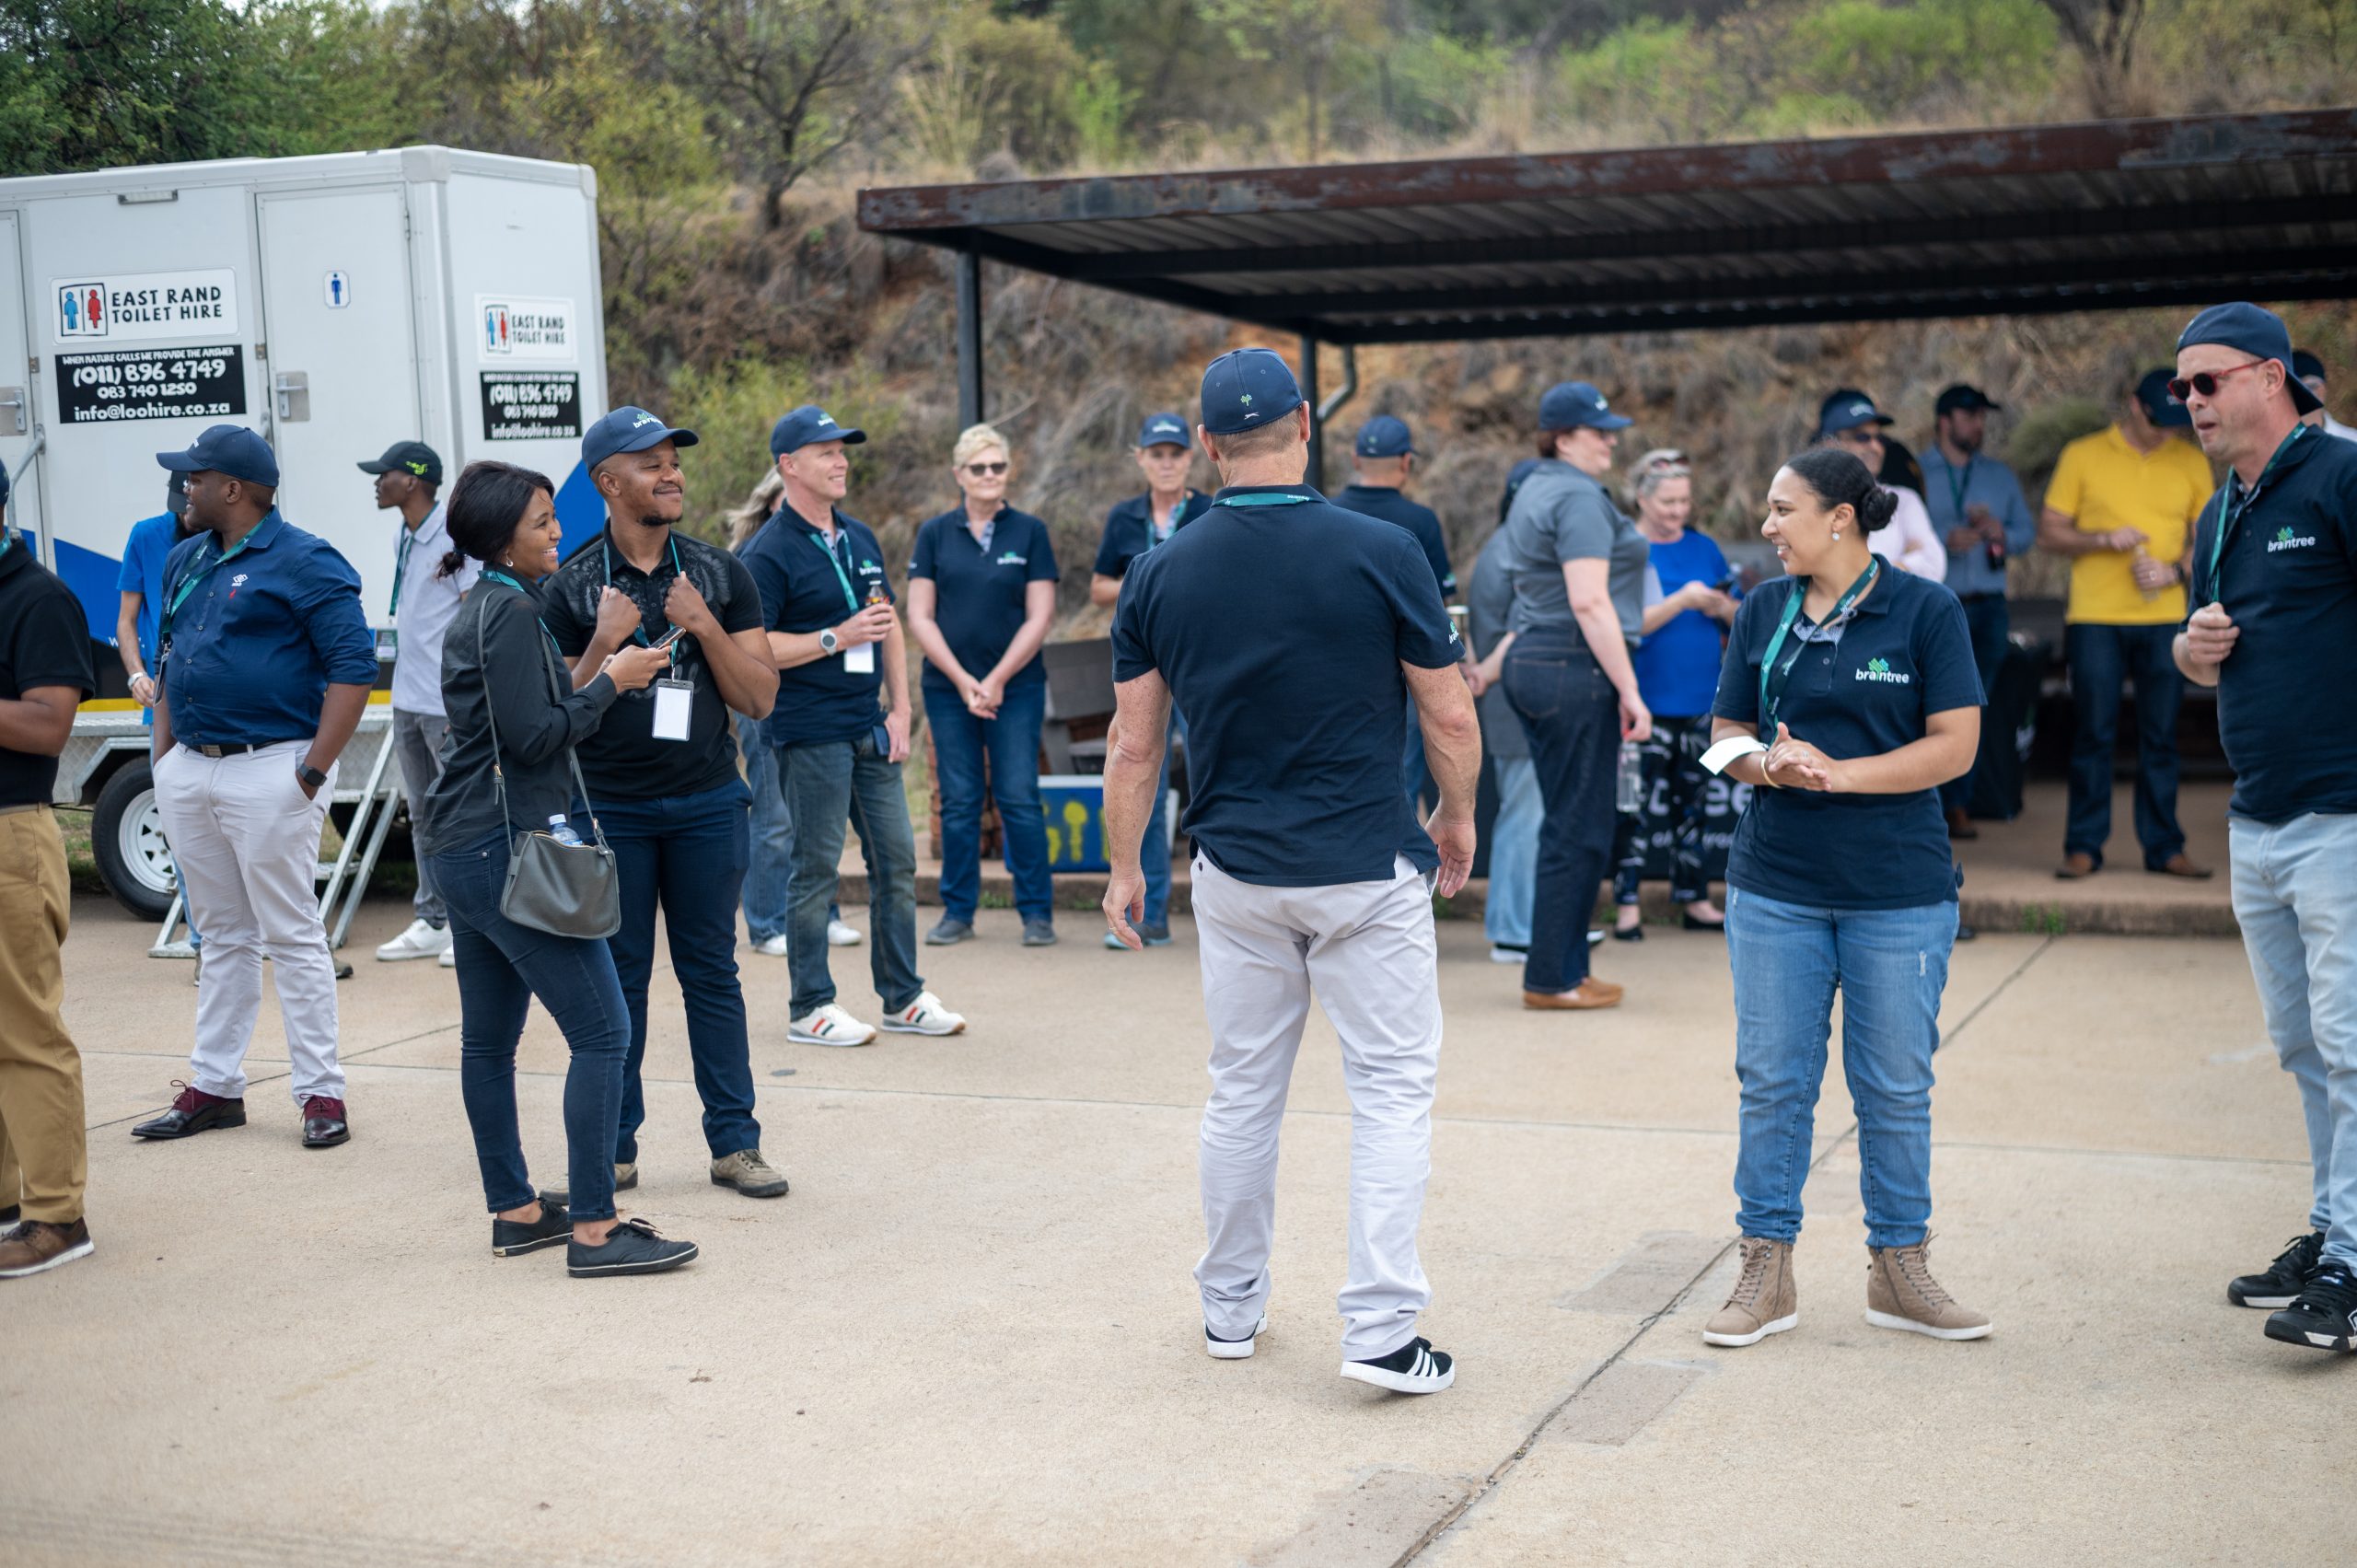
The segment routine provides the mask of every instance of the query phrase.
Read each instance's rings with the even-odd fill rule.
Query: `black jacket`
[[[496,721],[497,762],[506,786],[505,827],[512,831],[545,829],[551,817],[577,808],[572,749],[597,728],[619,694],[610,678],[603,673],[574,691],[532,595],[484,577],[469,592],[444,639],[442,679],[449,731],[442,751],[443,772],[427,795],[417,846],[425,854],[468,850],[502,827],[490,719]]]

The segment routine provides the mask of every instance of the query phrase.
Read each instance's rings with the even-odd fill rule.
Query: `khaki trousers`
[[[87,1175],[86,1123],[80,1056],[61,1017],[64,992],[61,948],[68,928],[68,881],[64,846],[54,817],[46,807],[0,814],[0,1209],[21,1202],[23,1219],[66,1225],[82,1217]]]

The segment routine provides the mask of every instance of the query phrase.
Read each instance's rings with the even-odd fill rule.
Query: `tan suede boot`
[[[1742,1263],[1738,1280],[1726,1304],[1707,1323],[1702,1335],[1707,1344],[1728,1347],[1750,1346],[1768,1335],[1792,1330],[1797,1323],[1797,1294],[1792,1269],[1792,1243],[1744,1237],[1739,1243]]]
[[[1873,1326],[1909,1331],[1944,1340],[1970,1340],[1988,1336],[1992,1327],[1990,1318],[1957,1304],[1928,1271],[1928,1239],[1913,1248],[1870,1249],[1866,1321]]]

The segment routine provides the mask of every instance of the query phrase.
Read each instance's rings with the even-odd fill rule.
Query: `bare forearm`
[[[1028,665],[1044,644],[1051,623],[1051,614],[1027,619],[987,679],[1002,685]]]
[[[1102,574],[1092,574],[1089,593],[1091,604],[1109,608],[1117,601],[1122,579]]]
[[[786,633],[772,632],[766,635],[772,664],[780,670],[795,668],[830,656],[819,642],[820,633]]]
[[[1167,703],[1159,723],[1144,713],[1118,712],[1109,735],[1104,787],[1107,854],[1115,870],[1134,869],[1139,865],[1144,834],[1161,772],[1167,734]]]
[[[1766,752],[1748,753],[1722,770],[1722,776],[1756,788],[1775,787],[1766,776],[1764,767]],[[1759,732],[1756,725],[1713,716],[1713,745],[1741,737],[1758,739]]]
[[[309,766],[323,772],[333,765],[355,731],[366,705],[370,688],[363,683],[331,684],[326,689],[319,728],[305,761]]]
[[[1459,684],[1456,704],[1427,701],[1420,691],[1417,709],[1426,761],[1439,791],[1439,811],[1447,818],[1469,818],[1475,810],[1481,755],[1480,734],[1470,694]]]
[[[712,634],[701,640],[717,688],[727,707],[754,720],[767,717],[773,707],[778,685],[776,670],[767,663],[765,634],[754,631],[740,634],[757,645],[753,648],[715,626]]]
[[[1977,733],[1969,738],[1957,735],[1930,735],[1888,752],[1839,761],[1837,777],[1840,793],[1864,795],[1907,795],[1935,788],[1965,774],[1972,767],[1977,748]]]
[[[623,639],[593,633],[591,640],[571,668],[572,685],[576,691],[586,686],[602,669],[606,661],[621,645]]]
[[[136,618],[139,601],[134,598],[122,605],[116,626],[118,655],[126,676],[134,678],[145,672],[145,662],[137,637]]]
[[[899,622],[895,621],[888,635],[878,644],[879,656],[883,661],[883,680],[888,711],[898,714],[907,714],[911,709],[905,643]]]
[[[961,691],[974,680],[949,647],[935,621],[911,613],[908,623],[927,662],[950,679],[954,687]]]
[[[0,749],[35,756],[55,757],[61,753],[70,736],[80,693],[76,689],[63,687],[40,687],[28,691],[19,699],[0,701]]]

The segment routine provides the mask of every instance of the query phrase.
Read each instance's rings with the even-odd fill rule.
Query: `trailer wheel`
[[[177,889],[170,854],[165,841],[146,757],[136,757],[113,772],[100,791],[94,808],[91,835],[93,853],[101,880],[117,901],[136,918],[159,921],[169,909]]]

